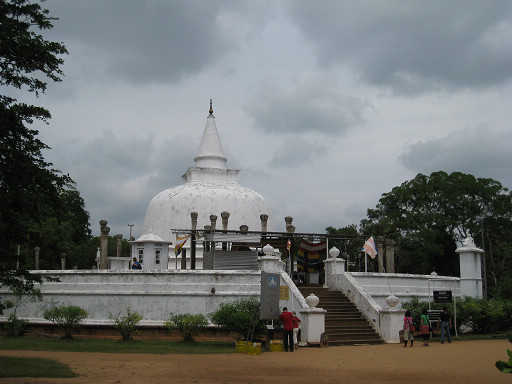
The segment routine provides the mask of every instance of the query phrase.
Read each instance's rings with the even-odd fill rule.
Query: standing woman
[[[430,325],[428,313],[426,308],[425,307],[422,311],[421,319],[420,324],[420,334],[422,335],[423,339],[423,346],[429,346],[430,328],[429,323]]]
[[[413,319],[410,311],[408,309],[405,313],[403,325],[403,329],[404,345],[403,347],[407,347],[407,342],[410,341],[410,347],[414,346],[413,345],[414,338],[413,323]]]

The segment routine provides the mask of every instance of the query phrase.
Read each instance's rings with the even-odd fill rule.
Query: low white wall
[[[359,286],[379,304],[383,308],[387,307],[385,300],[391,293],[398,297],[400,303],[411,300],[413,296],[418,297],[420,301],[425,301],[432,300],[432,292],[435,290],[451,290],[453,296],[460,297],[461,293],[460,288],[460,278],[456,277],[432,275],[405,274],[369,273],[361,272],[348,272],[357,282]]]
[[[175,314],[187,313],[207,315],[217,309],[220,303],[233,301],[243,298],[260,297],[260,271],[231,271],[173,270],[124,270],[120,271],[106,270],[71,270],[59,271],[49,270],[47,271],[31,271],[32,273],[46,275],[60,279],[60,282],[45,282],[40,286],[44,301],[33,303],[25,301],[17,310],[18,317],[34,322],[46,322],[43,318],[43,311],[54,305],[77,305],[88,311],[88,317],[85,323],[95,324],[110,323],[109,316],[125,312],[128,307],[142,314],[145,318],[140,324],[163,324],[171,312]],[[13,298],[12,293],[3,286],[0,290],[2,301]],[[11,311],[6,310],[2,319],[4,322]],[[215,288],[214,294],[211,288]]]

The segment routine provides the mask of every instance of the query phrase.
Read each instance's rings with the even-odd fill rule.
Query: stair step
[[[383,343],[383,341],[369,322],[362,314],[356,306],[341,292],[329,291],[325,288],[314,286],[300,286],[299,289],[305,298],[312,293],[316,295],[320,300],[319,307],[327,311],[325,317],[325,330],[329,339],[329,345],[377,344]]]

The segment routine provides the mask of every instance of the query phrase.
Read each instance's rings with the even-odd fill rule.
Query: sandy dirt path
[[[229,354],[199,355],[171,355],[87,353],[72,352],[0,351],[0,355],[42,357],[54,359],[67,364],[81,376],[71,379],[51,379],[17,378],[0,379],[0,383],[121,383],[126,384],[139,383],[197,383],[201,384],[220,383],[273,383],[277,384],[326,383],[384,383],[405,384],[420,383],[424,384],[441,383],[512,383],[512,374],[503,374],[494,367],[496,360],[506,360],[511,344],[505,340],[486,341],[462,341],[449,344],[431,343],[429,347],[416,346],[404,348],[398,344],[349,346],[321,348],[301,348],[292,353],[278,352],[268,352],[261,355]]]

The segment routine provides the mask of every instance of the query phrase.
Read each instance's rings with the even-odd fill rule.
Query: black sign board
[[[434,299],[434,303],[451,303],[452,301],[452,291],[450,290],[448,291],[433,291]]]
[[[261,273],[261,285],[260,308],[260,319],[278,319],[280,314],[279,311],[280,287],[280,274],[267,273],[263,271]]]

